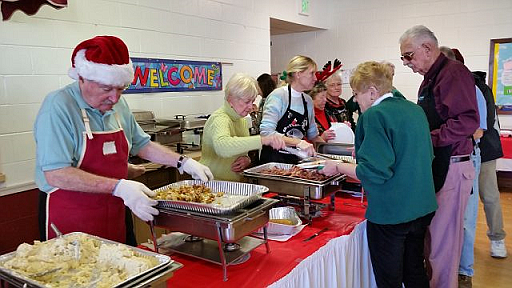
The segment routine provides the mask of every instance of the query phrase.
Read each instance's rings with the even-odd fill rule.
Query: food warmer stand
[[[248,258],[248,253],[260,245],[265,244],[267,254],[270,250],[267,238],[266,225],[269,219],[269,211],[279,200],[261,197],[260,194],[269,190],[265,186],[251,184],[212,180],[203,184],[211,187],[214,192],[220,191],[242,195],[248,195],[252,194],[251,199],[234,209],[229,208],[224,211],[216,211],[206,204],[198,204],[187,202],[176,201],[171,205],[166,205],[165,201],[157,206],[159,213],[150,224],[152,239],[155,251],[159,251],[159,248],[186,255],[221,265],[223,270],[223,280],[227,282],[227,267]],[[174,232],[163,237],[162,243],[157,242],[155,227],[161,227]],[[171,184],[155,190],[166,189],[173,185],[180,185],[192,183],[201,183],[197,180],[188,180]],[[263,239],[250,234],[255,231],[263,227]]]
[[[243,172],[244,177],[246,177],[250,183],[262,185],[268,187],[270,191],[284,196],[282,200],[288,204],[294,205],[298,200],[300,203],[302,216],[307,220],[311,221],[313,217],[311,213],[313,208],[320,206],[316,203],[311,202],[311,200],[318,200],[322,199],[328,195],[334,196],[334,192],[339,190],[339,184],[345,177],[345,175],[337,175],[331,176],[322,181],[308,180],[290,176],[281,176],[262,173],[263,170],[270,169],[274,167],[282,169],[291,169],[293,165],[289,164],[271,162],[248,169]],[[334,198],[331,196],[330,208],[334,210]]]

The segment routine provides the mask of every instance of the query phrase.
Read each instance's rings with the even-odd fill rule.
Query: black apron
[[[288,137],[302,139],[304,139],[309,126],[307,103],[303,94],[301,94],[304,108],[304,115],[290,109],[291,103],[291,86],[288,84],[288,107],[283,117],[277,122],[276,132],[280,133]],[[269,146],[263,146],[260,157],[261,164],[272,162],[295,164],[299,162],[300,158],[295,155],[282,153]]]
[[[432,77],[424,88],[420,92],[417,104],[422,107],[426,115],[429,124],[430,132],[438,128],[447,121],[442,120],[435,108],[435,100],[433,90],[437,76],[448,60],[445,58],[436,74]],[[436,193],[443,187],[449,167],[452,150],[452,145],[440,147],[433,147],[434,157],[432,164],[432,168],[435,191]]]

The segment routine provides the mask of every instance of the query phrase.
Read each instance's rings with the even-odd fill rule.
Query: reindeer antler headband
[[[322,82],[324,81],[333,74],[340,69],[343,65],[340,60],[336,59],[334,60],[334,64],[331,68],[331,61],[328,61],[323,67],[322,71],[318,71],[315,73],[317,80],[317,82]]]

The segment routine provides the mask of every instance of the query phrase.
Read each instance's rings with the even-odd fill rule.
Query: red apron
[[[78,231],[87,233],[115,241],[125,243],[126,238],[125,207],[123,200],[108,193],[90,193],[57,189],[48,194],[46,201],[46,239],[50,239],[56,236],[54,232],[50,227],[50,223],[54,223],[63,234]],[[96,175],[119,179],[126,178],[128,169],[128,144],[117,114],[114,114],[119,125],[120,129],[109,131],[91,132],[86,111],[82,108],[82,114],[86,129],[84,133],[84,145],[77,168]]]

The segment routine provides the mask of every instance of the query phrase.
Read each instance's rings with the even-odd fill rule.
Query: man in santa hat
[[[57,236],[49,227],[52,222],[64,233],[79,231],[124,243],[135,244],[131,224],[130,214],[125,205],[137,216],[144,221],[150,221],[159,211],[153,207],[158,201],[148,198],[156,194],[143,184],[125,179],[135,170],[128,162],[129,155],[135,155],[153,162],[168,166],[177,167],[180,173],[186,172],[196,179],[207,181],[213,179],[210,169],[194,160],[178,154],[156,143],[150,141],[150,136],[146,134],[136,122],[125,99],[120,96],[132,81],[134,73],[127,47],[121,39],[111,36],[98,36],[81,42],[74,50],[72,56],[72,66],[68,72],[69,76],[77,81],[49,94],[42,104],[34,126],[37,153],[36,160],[36,183],[41,191],[40,196],[39,226],[42,241]]]

